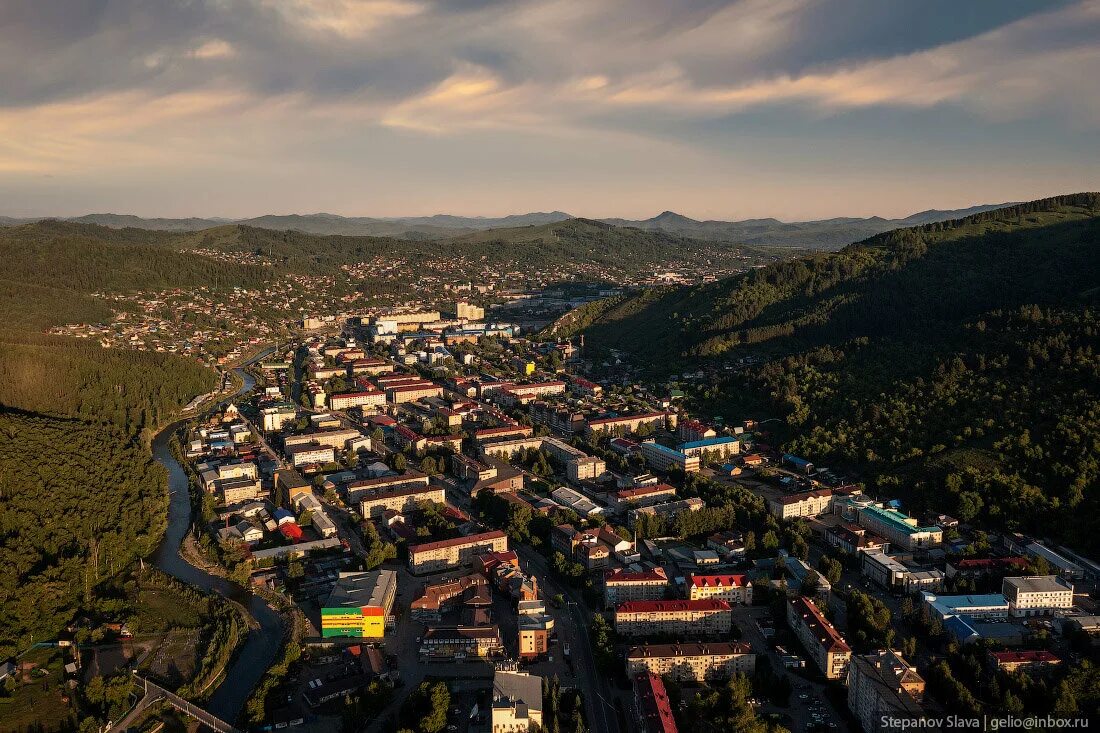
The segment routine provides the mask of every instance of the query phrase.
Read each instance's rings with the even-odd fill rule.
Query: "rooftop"
[[[701,600],[664,600],[642,601],[628,601],[621,604],[616,608],[616,613],[680,612],[686,612],[690,611],[703,612],[730,611],[731,607],[728,602],[714,599],[703,599]]]
[[[376,570],[367,572],[341,572],[328,598],[323,605],[323,609],[344,608],[381,607],[385,603],[385,599],[392,594],[397,582],[397,573],[391,570]]]

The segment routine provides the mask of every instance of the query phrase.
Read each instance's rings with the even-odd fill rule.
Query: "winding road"
[[[173,456],[169,445],[172,434],[180,426],[178,421],[157,434],[152,445],[153,457],[168,470],[170,500],[166,533],[153,558],[154,564],[162,570],[184,582],[240,603],[249,611],[259,627],[252,629],[205,707],[209,712],[222,719],[232,721],[237,718],[255,687],[274,660],[279,650],[284,632],[284,624],[280,615],[258,596],[223,578],[211,575],[189,564],[180,554],[181,543],[191,527],[192,516],[187,473]],[[222,404],[252,390],[256,381],[239,367],[235,372],[242,381],[242,387]],[[255,356],[251,363],[265,357],[269,351]]]

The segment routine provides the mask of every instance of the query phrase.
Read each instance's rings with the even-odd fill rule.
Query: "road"
[[[597,671],[587,630],[588,626],[587,608],[579,592],[557,581],[541,555],[528,547],[520,545],[514,548],[527,565],[528,570],[536,573],[549,596],[560,594],[568,600],[564,613],[558,615],[558,622],[567,621],[557,629],[561,645],[569,644],[574,661],[574,667],[581,673],[577,686],[583,693],[587,709],[589,728],[596,733],[619,733],[618,719],[613,705],[609,702],[614,696],[606,676]]]

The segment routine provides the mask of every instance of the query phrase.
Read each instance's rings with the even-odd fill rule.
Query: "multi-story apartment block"
[[[643,733],[678,733],[671,702],[661,677],[651,673],[640,673],[633,678],[634,705],[635,711],[634,729]]]
[[[338,449],[344,449],[350,442],[364,439],[363,435],[356,429],[342,429],[340,430],[333,430],[317,431],[298,435],[286,436],[283,442],[286,447],[313,443]],[[368,443],[363,447],[369,449],[369,438]]]
[[[671,500],[676,496],[676,488],[666,483],[659,482],[651,485],[630,487],[621,489],[608,497],[609,502],[615,509],[622,511],[629,508],[647,506]]]
[[[626,671],[629,678],[642,673],[651,673],[662,677],[666,675],[679,682],[699,682],[730,678],[736,674],[752,675],[755,670],[756,657],[749,644],[742,642],[712,642],[708,643],[664,644],[648,644],[631,647],[626,655]]]
[[[652,441],[645,441],[640,444],[641,453],[651,468],[663,471],[677,469],[686,473],[699,472],[701,464],[699,456],[690,456],[673,449]]]
[[[724,460],[740,453],[740,439],[736,437],[720,436],[684,442],[679,446],[678,450],[686,455],[715,460]]]
[[[263,495],[260,480],[255,478],[238,478],[216,481],[217,489],[222,505],[230,505],[259,498]]]
[[[1051,614],[1059,610],[1067,610],[1073,608],[1073,596],[1074,586],[1067,581],[1055,575],[1040,576],[1010,577],[1003,578],[1002,591],[1009,605],[1011,615],[1017,617]]]
[[[457,301],[455,305],[456,318],[460,320],[479,321],[485,317],[485,312],[484,308],[465,301]]]
[[[787,620],[790,627],[826,678],[835,680],[845,678],[851,654],[850,648],[840,634],[826,618],[813,601],[802,596],[789,599],[787,606]]]
[[[902,726],[901,720],[917,720],[925,716],[921,703],[926,684],[914,667],[895,651],[881,651],[876,653],[851,657],[848,673],[848,707],[861,724],[865,733],[895,730]]]
[[[386,388],[386,393],[389,401],[396,404],[415,401],[431,397],[442,397],[443,391],[442,387],[427,381],[415,384],[391,386]]]
[[[356,493],[361,515],[367,518],[379,518],[388,510],[404,513],[416,509],[418,503],[428,501],[441,504],[445,502],[445,492],[443,486],[432,486],[420,477],[410,477],[400,484],[385,486]]]
[[[487,552],[502,552],[508,550],[508,537],[503,531],[492,531],[474,535],[416,545],[409,547],[409,567],[412,573],[428,573],[470,564],[475,556]]]
[[[690,574],[687,579],[687,592],[689,600],[697,600],[710,598],[727,601],[732,604],[752,605],[752,588],[747,575],[729,574]]]
[[[675,429],[677,422],[677,414],[670,412],[656,412],[588,420],[587,430],[590,434],[613,433],[632,433],[637,431],[641,426],[645,425],[658,429]]]
[[[833,493],[829,488],[774,497],[768,500],[769,511],[779,519],[789,519],[797,517],[815,517],[828,512],[831,504]]]
[[[873,505],[858,508],[858,524],[886,539],[895,547],[908,551],[933,547],[942,543],[943,529],[937,526],[919,526],[917,521],[894,509]]]
[[[620,634],[628,636],[640,636],[662,634],[674,634],[690,636],[703,636],[729,633],[732,627],[732,612],[729,604],[724,601],[708,599],[695,601],[685,600],[631,601],[620,604],[615,610],[615,629]]]
[[[284,450],[295,468],[305,465],[317,463],[330,463],[335,461],[335,453],[333,447],[307,443],[289,446]]]
[[[261,423],[262,429],[266,432],[273,432],[281,430],[284,424],[293,421],[297,418],[297,407],[290,403],[280,403],[280,404],[269,406],[261,409]]]
[[[631,572],[618,569],[604,572],[604,604],[607,609],[615,608],[622,603],[630,601],[638,601],[661,600],[666,598],[670,588],[666,573],[661,567],[651,570],[639,572]]]
[[[386,393],[380,390],[363,390],[330,395],[330,407],[335,410],[343,410],[355,407],[377,407],[386,404]]]

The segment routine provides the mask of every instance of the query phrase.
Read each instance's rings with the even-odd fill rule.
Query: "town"
[[[979,682],[1026,687],[1083,658],[1100,632],[1092,591],[1100,566],[1061,547],[1016,534],[994,535],[945,515],[913,517],[891,496],[871,496],[850,477],[774,449],[766,426],[749,417],[736,424],[689,415],[677,390],[638,384],[598,383],[581,374],[584,344],[526,339],[516,324],[485,321],[485,308],[457,299],[445,311],[398,307],[368,317],[303,319],[293,337],[240,371],[254,389],[186,424],[179,441],[203,521],[194,552],[254,591],[292,607],[303,655],[267,688],[256,722],[282,727],[355,718],[366,731],[430,708],[436,721],[423,729],[502,733],[529,729],[675,733],[685,719],[715,722],[737,710],[790,730],[882,730],[882,719],[920,719],[951,712],[965,687],[942,670],[944,654],[971,658]]]

